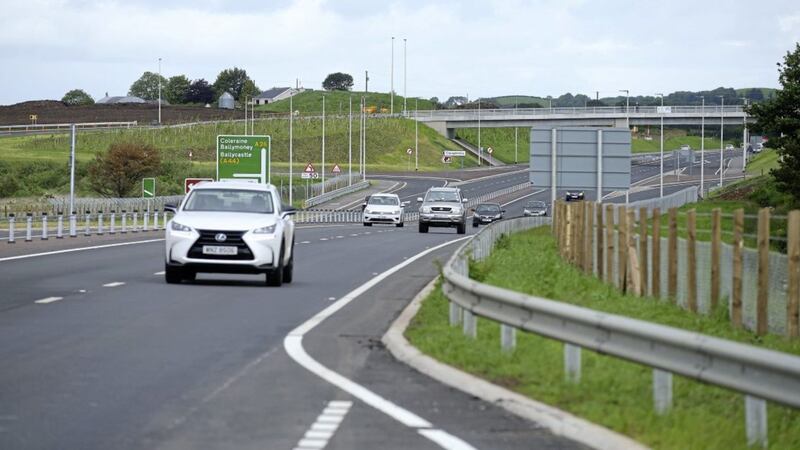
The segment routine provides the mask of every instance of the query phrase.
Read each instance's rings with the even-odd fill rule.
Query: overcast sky
[[[626,88],[634,95],[725,87],[777,87],[776,63],[800,40],[800,0],[725,1],[690,0],[653,1],[575,0],[525,1],[424,0],[420,1],[326,0],[126,0],[2,0],[0,12],[0,105],[35,99],[60,99],[67,90],[80,87],[97,99],[106,93],[122,96],[144,71],[157,71],[157,58],[162,57],[162,75],[186,74],[190,79],[204,78],[212,83],[221,69],[237,66],[245,69],[261,89],[293,85],[298,77],[304,87],[319,88],[326,74],[340,70],[355,76],[355,90],[364,89],[364,71],[369,69],[369,90],[390,90],[391,37],[395,35],[394,86],[397,93],[404,94],[403,38],[407,38],[407,95],[445,99],[453,95],[467,95],[471,98],[511,94],[558,95],[567,92],[611,96]]]

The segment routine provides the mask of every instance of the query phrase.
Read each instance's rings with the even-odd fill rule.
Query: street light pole
[[[414,116],[415,122],[415,171],[418,171],[418,125],[419,123],[417,115],[418,107],[418,99],[415,99],[415,118]]]
[[[478,164],[480,167],[482,164],[481,160],[482,158],[481,133],[481,105],[480,98],[478,98],[478,147],[479,151]]]
[[[323,94],[322,99],[322,160],[321,164],[322,194],[326,193],[325,192],[325,97]]]
[[[629,109],[629,91],[630,90],[626,89],[625,90],[621,90],[618,92],[625,92],[626,94],[626,125],[629,129],[630,128]]]
[[[161,102],[162,104],[161,95],[162,86],[161,79],[161,62],[162,58],[158,58],[158,98],[159,96],[158,103],[158,122],[160,126],[162,122],[161,107]]]
[[[661,104],[662,110],[660,114],[660,186],[659,190],[661,198],[665,194],[663,193],[664,163],[664,140],[663,133],[664,135],[663,120],[663,114],[664,116],[663,107],[663,93],[655,94],[661,98]]]
[[[705,100],[704,96],[701,96],[702,103],[701,112],[701,175],[700,192],[701,196],[704,196],[704,162],[705,158],[704,153],[704,129],[705,107]]]
[[[393,98],[394,94],[393,83],[393,79],[394,71],[393,73],[394,53],[394,42],[395,38],[393,35],[391,38],[391,58],[390,81],[390,114],[393,114]]]
[[[404,55],[404,91],[403,108],[403,112],[405,116],[407,113],[407,58],[406,45],[407,39],[405,38],[403,39],[404,47],[403,45]]]
[[[348,130],[348,158],[349,166],[348,185],[352,185],[352,95],[349,98],[349,107]]]
[[[747,115],[746,111],[748,98],[743,98],[744,104],[743,113],[744,111],[743,124],[743,129],[742,150],[743,162],[742,173],[746,172],[747,158],[748,133],[747,126]]]
[[[293,139],[293,118],[294,114],[293,107],[293,95],[290,96],[289,121],[289,205],[293,205]]]
[[[720,170],[719,168],[720,176],[720,190],[723,186],[723,173],[724,151],[724,96],[720,95],[721,100],[720,119]]]

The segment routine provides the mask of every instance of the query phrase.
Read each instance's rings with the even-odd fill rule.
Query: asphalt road
[[[278,288],[263,287],[262,277],[201,274],[195,284],[167,285],[163,279],[163,241],[6,260],[0,251],[0,436],[0,448],[19,449],[265,449],[296,448],[309,430],[328,430],[328,449],[540,448],[577,449],[580,445],[552,434],[501,409],[441,385],[395,361],[380,344],[380,337],[409,300],[438,273],[434,261],[448,258],[460,237],[451,229],[435,229],[420,235],[411,223],[406,228],[347,226],[302,227],[296,233],[295,283]],[[436,249],[382,280],[306,333],[302,342],[309,357],[382,399],[429,422],[430,427],[415,425],[376,408],[299,365],[284,347],[287,334],[374,277],[430,249]],[[526,172],[481,179],[460,186],[469,198],[527,181]],[[444,184],[444,179],[407,178],[399,196],[412,201],[430,186]],[[508,216],[520,215],[526,200],[550,197],[532,187],[521,199],[504,206]],[[450,444],[436,443],[434,433],[451,437]],[[647,176],[635,173],[634,181]],[[40,244],[36,252],[48,250]]]

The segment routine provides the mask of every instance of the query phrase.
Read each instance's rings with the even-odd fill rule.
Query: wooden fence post
[[[737,209],[734,213],[733,248],[732,292],[731,307],[731,317],[734,327],[742,327],[742,304],[743,288],[742,284],[743,268],[743,240],[744,218],[744,209]]]
[[[627,230],[627,207],[620,207],[618,211],[618,246],[617,250],[618,258],[618,268],[617,287],[624,292],[626,279],[627,257],[628,241],[626,232]]]
[[[613,266],[614,244],[614,227],[615,223],[614,214],[614,206],[607,203],[606,208],[606,252],[605,281],[610,284],[613,283]]]
[[[687,305],[689,310],[693,312],[697,312],[697,275],[696,268],[697,264],[696,257],[696,209],[691,209],[687,215],[687,264]]]
[[[596,203],[595,207],[596,211],[596,220],[597,224],[596,229],[597,230],[596,237],[596,270],[598,279],[603,279],[604,243],[604,234],[603,205],[600,203]]]
[[[800,318],[798,315],[800,312],[800,210],[796,210],[789,212],[787,233],[788,241],[787,245],[788,267],[787,317],[787,334],[791,337],[797,337],[800,332],[798,331]]]
[[[584,202],[580,202],[575,205],[575,214],[576,218],[575,223],[575,234],[573,260],[573,264],[582,270],[583,262],[584,238],[585,231],[584,208]]]
[[[648,286],[648,221],[647,219],[648,211],[646,207],[642,207],[639,211],[639,262],[640,276],[641,296],[647,296],[649,291]]]
[[[672,302],[676,301],[677,291],[677,269],[678,257],[677,234],[677,208],[669,208],[668,253],[668,295]]]
[[[635,213],[633,209],[626,209],[626,228],[625,232],[626,236],[626,285],[625,289],[627,293],[634,295],[641,295],[641,290],[639,270],[639,264],[633,232],[633,228],[635,221]]]
[[[770,231],[770,212],[769,208],[763,208],[759,210],[758,221],[758,236],[757,240],[758,252],[758,285],[757,306],[756,310],[757,316],[756,332],[760,335],[766,334],[768,330],[767,312],[769,280],[769,253]]]
[[[654,208],[653,212],[652,223],[653,228],[652,237],[653,246],[652,251],[652,260],[651,269],[652,274],[651,295],[657,298],[661,296],[661,219],[660,208]]]
[[[593,254],[594,220],[594,202],[585,202],[584,204],[585,220],[586,224],[584,236],[584,259],[583,263],[584,271],[587,275],[593,275]]]
[[[711,311],[713,312],[717,307],[720,299],[721,277],[720,263],[721,255],[721,211],[719,207],[712,210],[712,222],[711,265]]]

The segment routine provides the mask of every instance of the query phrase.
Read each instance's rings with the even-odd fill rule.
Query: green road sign
[[[237,135],[218,135],[217,140],[217,180],[246,180],[265,184],[270,182],[271,137],[264,135],[251,136]]]
[[[156,194],[156,182],[155,178],[144,178],[142,182],[142,198],[154,198]]]

